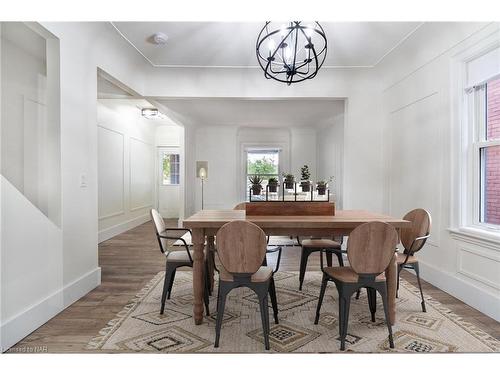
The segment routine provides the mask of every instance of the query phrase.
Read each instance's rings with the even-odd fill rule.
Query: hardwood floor
[[[86,352],[84,348],[89,340],[97,334],[123,307],[153,276],[164,269],[164,257],[159,251],[157,241],[153,231],[152,224],[148,222],[100,244],[99,249],[99,264],[102,270],[102,281],[101,285],[76,302],[11,348],[9,352],[25,352],[30,351],[55,353],[66,352]],[[500,324],[455,298],[423,281],[424,293],[433,297],[470,322],[500,340]],[[300,257],[300,247],[290,247],[283,250],[280,270],[298,271]],[[309,257],[308,270],[320,270],[318,255],[314,254]],[[416,278],[405,270],[401,276],[416,286]],[[176,220],[167,222],[167,226],[176,226]],[[274,264],[272,257],[269,264]]]

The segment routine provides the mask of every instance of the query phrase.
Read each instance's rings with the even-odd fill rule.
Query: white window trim
[[[278,170],[277,177],[279,181],[282,171],[282,149],[279,147],[246,147],[244,150],[244,154],[245,164],[244,168],[245,178],[245,182],[247,182],[250,175],[248,172],[248,153],[257,152],[276,152],[277,150],[278,156]],[[248,192],[245,187],[245,199],[246,201]],[[262,175],[265,176],[275,176],[273,175]]]
[[[468,102],[472,102],[468,107],[470,112],[468,128],[471,135],[469,144],[468,157],[471,159],[472,169],[468,171],[471,187],[472,197],[470,197],[471,205],[466,226],[481,230],[486,232],[490,231],[497,232],[500,237],[500,225],[482,222],[483,210],[481,206],[483,204],[481,200],[482,196],[481,188],[485,182],[480,180],[484,177],[482,169],[481,162],[480,150],[489,147],[500,145],[500,140],[485,140],[484,135],[486,132],[486,97],[485,93],[486,87],[486,83],[480,85],[476,85],[471,92],[466,93]]]
[[[452,92],[452,119],[451,123],[452,145],[451,149],[453,163],[451,183],[454,184],[452,191],[453,196],[450,214],[450,219],[451,226],[448,230],[455,235],[469,236],[476,239],[482,239],[496,244],[500,243],[500,227],[490,224],[480,223],[479,217],[480,209],[480,170],[479,149],[486,144],[478,139],[479,132],[477,114],[474,103],[478,95],[474,94],[471,97],[470,92],[478,86],[482,86],[496,75],[485,81],[476,84],[472,87],[466,87],[467,77],[467,63],[495,49],[500,47],[500,41],[496,38],[476,45],[468,51],[464,51],[455,57],[452,74],[455,78],[455,86]],[[456,125],[458,121],[459,125],[458,132]],[[487,142],[490,146],[493,142]]]
[[[181,184],[181,171],[180,173],[181,166],[181,162],[180,147],[165,147],[161,146],[163,147],[158,147],[158,152],[159,160],[162,160],[165,153],[170,154],[178,154],[179,156],[179,183],[175,184],[167,184],[163,183],[163,166],[161,162],[160,163],[158,170],[159,181],[161,186],[180,186]]]
[[[246,192],[247,160],[246,155],[248,150],[269,150],[271,149],[279,151],[279,175],[280,177],[282,172],[288,170],[289,166],[289,149],[288,144],[281,142],[240,142],[240,159],[239,168],[237,173],[240,177],[239,181],[240,201],[246,200],[247,190]]]

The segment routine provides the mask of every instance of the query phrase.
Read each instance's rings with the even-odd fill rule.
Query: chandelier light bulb
[[[270,55],[276,50],[276,45],[274,40],[273,39],[269,39],[268,43],[268,47]]]

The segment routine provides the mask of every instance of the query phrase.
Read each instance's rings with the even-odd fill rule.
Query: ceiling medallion
[[[259,34],[256,45],[256,51],[259,64],[264,71],[264,74],[267,79],[272,79],[292,85],[291,84],[314,78],[323,64],[325,60],[327,52],[327,41],[326,36],[322,27],[318,22],[304,24],[300,21],[294,21],[287,24],[279,25],[275,25],[271,22],[267,22]]]

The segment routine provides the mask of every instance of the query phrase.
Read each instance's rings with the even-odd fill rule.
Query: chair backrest
[[[266,252],[266,236],[262,229],[256,225],[248,221],[242,220],[236,220],[225,224],[218,231],[216,235],[217,239],[217,252],[220,261],[226,271],[232,274],[254,274],[260,267],[264,259]]]
[[[398,242],[398,234],[395,228],[391,225],[383,222],[373,221],[357,226],[349,235],[347,245],[347,252],[349,263],[355,272],[359,274],[364,274],[377,275],[383,272],[389,264],[394,254],[396,246]]]
[[[411,222],[411,227],[401,229],[401,242],[406,252],[414,253],[421,249],[425,245],[426,239],[419,240],[415,241],[416,238],[425,236],[430,233],[431,225],[431,216],[425,209],[420,208],[410,211],[402,218]]]
[[[155,229],[156,234],[158,238],[159,243],[161,252],[165,252],[167,249],[167,239],[162,238],[158,237],[159,234],[165,231],[166,227],[166,226],[162,217],[156,209],[151,209],[150,213]]]
[[[246,208],[246,202],[240,202],[242,203],[238,203],[233,209],[234,210],[245,210]]]

